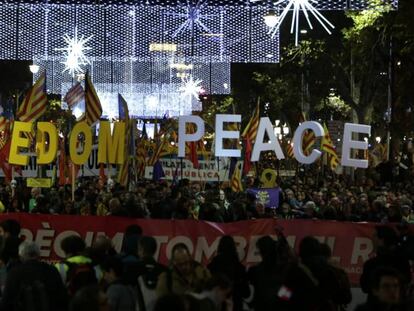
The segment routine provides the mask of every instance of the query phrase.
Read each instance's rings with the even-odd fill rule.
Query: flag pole
[[[220,157],[217,157],[217,161],[218,175],[218,184],[220,187]]]
[[[14,177],[14,167],[15,166],[11,165],[11,181],[13,181]],[[12,193],[12,198],[14,198],[15,194],[15,187],[13,186],[11,187]]]
[[[133,164],[133,168],[135,183],[136,186],[138,182],[137,170],[137,166],[136,147],[136,139],[135,135],[137,128],[137,123],[135,119],[132,119],[131,126],[131,130],[133,131],[131,137],[132,135],[132,149],[130,152],[132,156]]]
[[[72,192],[71,190],[72,194],[72,202],[74,202],[75,196],[75,166],[73,162],[72,161],[71,168],[71,172],[72,170],[71,177],[72,177],[71,184]]]
[[[180,178],[181,176],[180,180],[183,180],[183,157],[180,157],[180,176],[181,174]]]

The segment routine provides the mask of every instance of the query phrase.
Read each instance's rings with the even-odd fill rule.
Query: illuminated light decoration
[[[160,51],[169,52],[176,52],[177,50],[177,46],[176,44],[160,43],[151,43],[149,46],[149,51],[152,52],[157,51],[162,52]]]
[[[114,59],[90,57],[91,64],[86,67],[91,74],[91,78],[102,104],[104,117],[113,118],[113,111],[118,112],[118,92],[128,101],[130,115],[135,117],[152,118],[162,118],[167,111],[171,117],[190,114],[194,111],[202,111],[202,103],[191,96],[184,96],[178,89],[184,85],[182,79],[174,76],[179,71],[170,67],[172,63],[193,65],[193,69],[184,72],[203,81],[199,84],[207,94],[229,94],[231,85],[230,76],[230,63],[226,59],[220,63],[218,58],[211,58],[209,63],[203,58],[175,58],[167,61],[163,60],[153,61],[149,58],[125,59]],[[72,78],[67,74],[62,74],[62,57],[48,58],[36,58],[32,61],[40,67],[39,72],[48,71],[47,87],[55,94],[66,94],[73,84]],[[77,113],[84,110],[81,103]],[[34,80],[38,77],[39,73],[34,75]]]
[[[180,92],[177,91],[177,85],[163,85],[159,89],[155,89],[153,93],[149,94],[136,92],[132,93],[122,94],[128,104],[130,117],[147,118],[162,118],[167,112],[170,117],[177,117],[181,115],[185,115],[192,114],[193,111],[202,111],[202,103],[195,103],[191,97],[183,98]],[[118,118],[118,93],[104,92],[97,90],[103,110],[102,118],[113,120]],[[84,100],[73,107],[72,112],[78,120],[84,113]],[[102,89],[102,85],[94,85],[98,88]]]
[[[199,95],[205,92],[201,84],[202,80],[198,79],[194,80],[192,75],[188,77],[190,78],[184,78],[183,81],[183,85],[179,88],[179,92],[181,92],[183,97],[193,97],[198,100]]]
[[[276,2],[275,1],[274,6],[285,5],[278,19],[273,27],[269,30],[269,34],[273,37],[277,34],[279,30],[281,25],[285,19],[287,14],[291,11],[293,12],[292,15],[291,27],[290,32],[295,34],[295,45],[298,45],[298,40],[300,29],[299,27],[300,11],[302,11],[310,28],[310,29],[314,29],[310,19],[309,12],[316,19],[325,30],[329,34],[331,34],[329,27],[333,29],[335,28],[333,24],[328,21],[315,7],[314,4],[318,4],[318,0],[280,0]]]
[[[235,6],[244,7],[250,3],[250,5],[261,6],[267,5],[270,1],[258,0],[209,0],[209,6],[233,7]],[[183,0],[124,0],[121,5],[153,6],[183,6]],[[347,2],[346,9],[363,9],[369,7],[371,4],[369,0],[344,0]],[[87,4],[92,5],[96,4],[96,0],[48,0],[47,2],[51,4],[55,4],[59,5],[64,4]],[[35,4],[44,3],[44,0],[1,0],[0,3],[10,4],[11,3],[24,3]],[[337,7],[341,0],[324,0],[323,3],[325,8]],[[102,0],[98,2],[105,5],[119,6],[120,1],[110,0]],[[395,9],[398,5],[398,0],[383,0],[383,1],[391,4]],[[196,2],[193,0],[186,0],[186,2]]]
[[[170,63],[170,67],[174,69],[175,69],[182,71],[187,70],[191,70],[195,67],[191,64],[176,63],[172,63],[171,65]]]
[[[201,85],[207,94],[229,94],[231,82],[230,60],[227,58],[220,59],[219,57],[177,57],[167,60],[146,57],[138,58],[124,58],[90,57],[90,64],[84,68],[91,74],[93,84],[100,86],[98,90],[107,93],[115,93],[128,94],[132,93],[149,94],[156,93],[160,85],[171,84],[175,87],[173,90],[178,93],[178,88],[182,86],[183,82],[183,78],[187,78],[191,75],[203,81]],[[47,87],[52,94],[65,94],[75,80],[71,76],[66,73],[62,73],[64,67],[62,57],[37,57],[33,59],[33,63],[38,65],[40,69],[38,73],[33,76],[34,82],[41,72],[45,70],[48,72]],[[187,69],[181,70],[171,67],[172,64],[187,64]],[[82,81],[85,75],[79,73],[76,78]],[[224,86],[224,83],[228,86],[227,90]],[[185,68],[178,65],[178,68]]]
[[[167,60],[178,55],[184,57],[216,57],[233,62],[254,62],[277,63],[279,59],[279,35],[272,38],[266,33],[268,29],[263,22],[263,16],[269,9],[263,6],[236,6],[227,1],[217,2],[209,0],[208,4],[202,3],[198,18],[209,31],[205,30],[196,23],[192,34],[189,29],[174,37],[174,33],[187,21],[187,4],[178,1],[164,2],[160,5],[156,5],[157,1],[146,4],[139,0],[131,5],[118,4],[106,5],[106,0],[99,1],[99,5],[87,5],[84,0],[76,1],[76,5],[72,5],[72,0],[65,1],[65,5],[51,4],[52,0],[39,4],[34,0],[29,3],[24,3],[0,5],[0,59],[17,59],[28,60],[37,57],[53,57],[62,56],[62,52],[55,49],[67,46],[62,38],[66,33],[71,34],[76,26],[79,38],[82,34],[86,39],[90,34],[95,35],[86,45],[92,49],[87,53],[88,59],[95,57],[132,58],[150,57],[156,60]],[[269,53],[274,54],[274,58],[268,59],[264,56]],[[198,6],[193,1],[189,1],[193,7]],[[90,66],[84,66],[84,70]]]
[[[39,66],[34,64],[30,65],[29,64],[29,69],[31,73],[35,74],[38,73],[39,69]]]
[[[76,119],[79,119],[84,113],[84,102],[80,103],[79,103],[75,106],[74,107],[72,111],[72,112]]]
[[[277,23],[279,18],[273,10],[271,10],[263,17],[266,25],[271,28],[275,27],[275,26]]]
[[[93,35],[86,38],[82,34],[78,39],[78,34],[77,27],[75,27],[73,39],[67,34],[64,35],[63,38],[67,45],[67,47],[63,48],[56,48],[57,51],[64,51],[64,60],[62,63],[65,67],[62,73],[68,71],[70,75],[74,77],[77,74],[84,72],[81,66],[84,66],[91,63],[85,55],[86,51],[93,49],[91,47],[87,47],[86,44],[91,38],[92,40]]]
[[[181,115],[185,115],[192,114],[193,111],[201,111],[202,107],[200,104],[194,105],[192,97],[183,98],[180,92],[177,91],[177,85],[161,85],[159,89],[155,89],[153,93],[149,94],[141,93],[136,93],[122,94],[122,95],[128,103],[130,116],[134,117],[155,118],[162,118],[167,112],[170,117],[177,117]],[[118,99],[118,94],[98,91],[98,95],[101,101],[103,109],[103,116],[109,118],[118,117],[114,115],[113,111],[117,111]]]
[[[202,14],[202,10],[207,7],[207,1],[202,0],[198,0],[195,5],[189,2],[187,4],[185,13],[165,13],[165,15],[170,15],[177,18],[185,18],[186,20],[181,24],[179,26],[172,36],[174,38],[186,31],[190,31],[193,35],[195,28],[199,28],[207,33],[211,33],[210,29],[207,27],[203,21],[204,20],[212,19],[217,16],[213,14]]]

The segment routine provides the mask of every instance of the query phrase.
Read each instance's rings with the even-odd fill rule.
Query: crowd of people
[[[113,182],[104,183],[98,178],[82,178],[74,192],[73,201],[70,186],[53,187],[49,189],[27,188],[23,182],[13,188],[9,185],[0,185],[0,212],[18,212],[52,214],[89,215],[104,216],[108,215],[138,218],[171,219],[194,219],[218,222],[230,222],[249,219],[268,218],[290,219],[297,218],[336,220],[344,221],[395,222],[414,223],[413,201],[414,197],[414,181],[390,183],[379,183],[370,178],[363,177],[349,184],[340,178],[317,178],[313,175],[308,175],[301,178],[285,179],[276,185],[280,190],[279,206],[271,209],[247,191],[234,193],[228,183],[214,183],[192,182],[186,179],[173,183],[166,181],[157,182],[145,180],[131,184],[127,189]],[[261,187],[256,181],[247,179],[247,187]]]
[[[282,230],[276,229],[277,240],[267,235],[258,239],[256,245],[262,261],[247,268],[240,262],[235,241],[231,236],[221,236],[215,255],[207,265],[195,261],[186,245],[182,243],[175,244],[169,255],[170,261],[167,267],[153,259],[157,249],[157,242],[152,236],[147,236],[137,224],[126,227],[121,253],[116,252],[109,238],[100,235],[90,247],[86,247],[84,240],[76,235],[67,236],[60,242],[66,259],[52,264],[41,261],[39,245],[34,242],[24,241],[19,237],[20,225],[16,220],[8,219],[0,222],[0,310],[15,311],[58,311],[62,310],[77,311],[134,311],[138,310],[165,311],[184,311],[303,310],[345,310],[352,299],[350,284],[347,274],[332,260],[329,246],[310,236],[301,239],[297,254],[289,246]],[[392,226],[377,225],[373,239],[377,255],[365,262],[359,285],[367,295],[367,302],[354,309],[358,311],[384,310],[403,311],[414,310],[414,296],[411,287],[410,253],[399,241],[399,236]]]

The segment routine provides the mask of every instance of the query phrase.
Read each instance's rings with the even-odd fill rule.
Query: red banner
[[[291,246],[297,249],[301,239],[308,235],[313,235],[330,246],[333,252],[333,257],[348,273],[353,284],[358,285],[363,262],[373,255],[373,246],[371,238],[375,224],[363,223],[359,224],[346,222],[303,220],[281,220],[265,219],[222,224],[188,220],[155,220],[131,219],[114,217],[47,215],[11,214],[0,216],[0,221],[10,217],[19,221],[22,226],[22,236],[26,239],[35,241],[41,248],[41,254],[44,259],[51,260],[58,260],[64,256],[59,243],[66,237],[73,234],[79,235],[85,239],[87,246],[91,244],[98,235],[106,235],[111,238],[117,251],[121,249],[124,229],[131,224],[137,224],[141,226],[145,235],[154,236],[158,242],[158,250],[156,256],[160,262],[167,263],[172,247],[176,244],[182,242],[188,245],[195,259],[207,263],[214,255],[221,235],[232,235],[237,243],[240,257],[246,265],[250,265],[260,261],[255,245],[258,238],[264,235],[275,235],[275,226],[284,227],[284,232]]]

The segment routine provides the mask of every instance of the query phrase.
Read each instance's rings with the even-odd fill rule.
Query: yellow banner
[[[50,178],[27,178],[27,187],[31,187],[46,188],[50,188],[52,185],[52,179]]]

